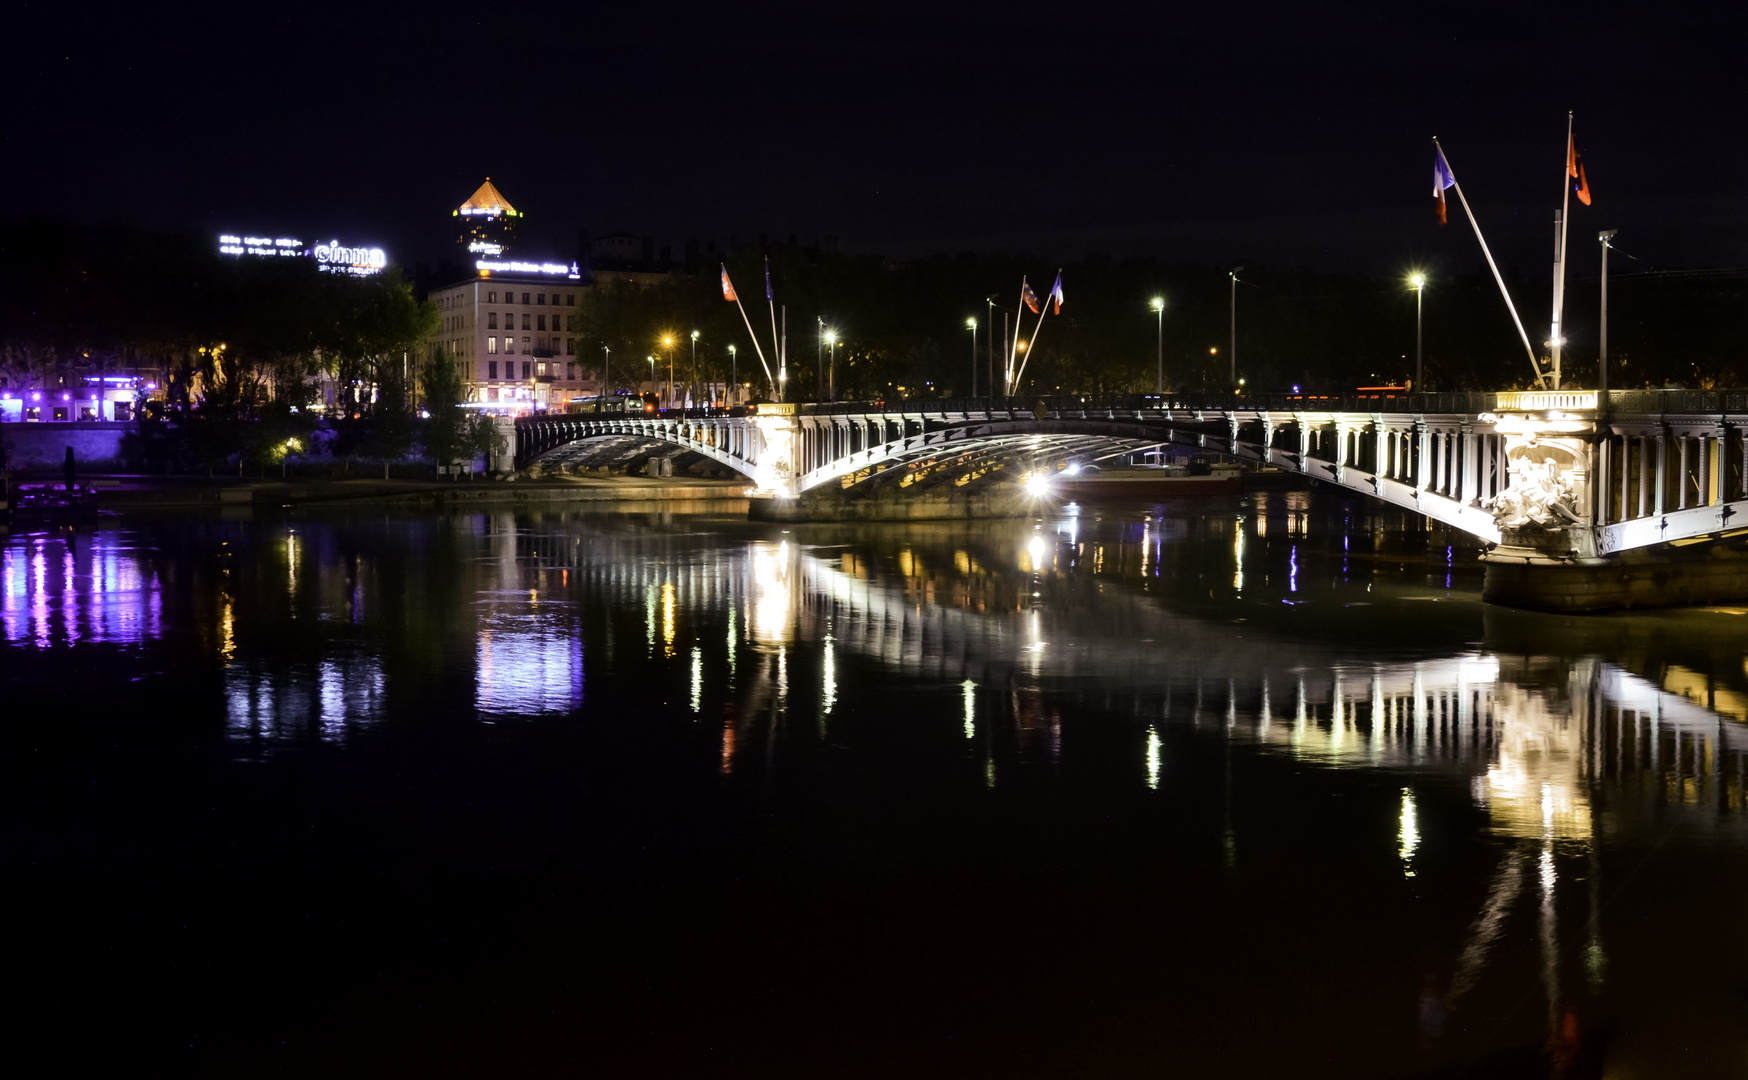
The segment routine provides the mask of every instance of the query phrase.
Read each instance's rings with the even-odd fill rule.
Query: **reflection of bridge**
[[[1490,555],[1489,598],[1576,608],[1716,600],[1737,595],[1748,578],[1730,559],[1706,567],[1696,551],[1678,574],[1662,564],[1655,574],[1608,562],[1624,554],[1722,540],[1735,556],[1748,529],[1730,529],[1731,519],[1748,509],[1748,446],[1742,435],[1748,392],[1615,392],[1602,401],[1595,392],[1526,392],[1327,397],[1268,395],[1151,396],[1118,400],[952,401],[762,406],[754,416],[674,416],[549,415],[516,421],[516,457],[522,465],[563,460],[597,439],[632,437],[689,450],[752,477],[756,493],[787,500],[862,499],[881,494],[969,496],[1038,472],[1047,477],[1074,462],[1102,462],[1149,447],[1188,445],[1277,468],[1409,509],[1498,547]],[[1562,574],[1525,575],[1524,568],[1557,568]]]

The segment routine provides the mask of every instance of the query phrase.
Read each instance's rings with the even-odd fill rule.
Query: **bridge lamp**
[[[1156,393],[1163,395],[1163,310],[1165,305],[1162,297],[1154,297],[1149,307],[1156,313],[1158,325],[1157,330],[1156,363],[1157,370],[1156,379]]]
[[[1041,498],[1049,493],[1049,481],[1047,475],[1041,471],[1034,471],[1026,477],[1024,484],[1027,494],[1035,498]]]
[[[977,341],[978,321],[973,317],[967,317],[965,325],[971,332],[971,376],[970,393],[971,397],[976,397],[977,351]]]
[[[1410,276],[1409,283],[1416,293],[1417,328],[1416,333],[1416,367],[1415,388],[1424,393],[1422,377],[1422,325],[1423,295],[1426,278],[1423,273],[1416,272]]]

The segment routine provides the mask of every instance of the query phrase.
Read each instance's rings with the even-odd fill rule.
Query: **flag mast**
[[[1019,336],[1021,313],[1016,310],[1014,335],[1009,342],[1010,354],[1004,373],[1004,396],[1013,396],[1015,378],[1015,361],[1017,354],[1017,343]],[[1025,305],[1025,296],[1028,284],[1027,279],[1023,276],[1019,308],[1023,309]]]
[[[776,380],[772,377],[771,370],[763,354],[755,333],[750,326],[750,320],[747,316],[736,292],[732,289],[726,270],[725,264],[722,264],[722,276],[724,287],[725,297],[734,301],[743,317],[743,321],[749,332],[749,337],[753,344],[772,388],[773,397],[779,397],[776,385]]]
[[[1476,237],[1508,308],[1530,360],[1538,383],[1543,382],[1544,378],[1520,319],[1512,302],[1501,275],[1480,231],[1478,224],[1449,165],[1448,156],[1444,155],[1438,139],[1433,137],[1435,148],[1445,164],[1446,169],[1450,172],[1451,186],[1456,192],[1475,233]]]
[[[1573,112],[1568,110],[1568,154],[1562,170],[1562,205],[1557,222],[1556,246],[1554,270],[1553,304],[1550,342],[1553,382],[1553,389],[1558,390],[1561,385],[1563,295],[1566,263],[1567,235],[1571,185],[1567,177],[1573,168]]]
[[[1035,326],[1034,334],[1028,346],[1028,356],[1020,362],[1020,367],[1013,377],[1013,388],[1017,390],[1018,383],[1023,377],[1025,367],[1035,350],[1036,340],[1045,317],[1049,312],[1057,294],[1054,286],[1051,293],[1041,305],[1038,322]],[[1059,268],[1057,280],[1060,284],[1061,269]]]

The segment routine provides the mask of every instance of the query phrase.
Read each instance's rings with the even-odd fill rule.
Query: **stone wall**
[[[0,423],[0,448],[4,449],[9,467],[15,469],[61,468],[68,445],[72,447],[81,468],[88,462],[99,462],[110,466],[120,455],[121,438],[135,428],[132,424],[93,421],[85,422]]]

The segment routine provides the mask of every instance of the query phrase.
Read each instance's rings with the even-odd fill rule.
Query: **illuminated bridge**
[[[1408,509],[1477,538],[1488,548],[1490,598],[1577,610],[1651,603],[1704,602],[1748,594],[1748,522],[1731,527],[1748,506],[1747,391],[1566,391],[1343,396],[1191,394],[1097,400],[1067,398],[763,405],[752,416],[553,414],[516,420],[516,456],[519,466],[577,461],[603,438],[688,450],[752,478],[752,492],[791,517],[856,517],[855,509],[929,501],[931,512],[892,514],[909,518],[1026,511],[1023,477],[1055,474],[1073,462],[1102,462],[1154,447],[1189,446],[1276,468]]]

